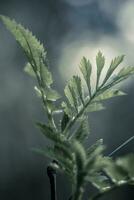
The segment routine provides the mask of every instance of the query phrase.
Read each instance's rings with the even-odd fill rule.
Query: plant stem
[[[77,120],[84,112],[88,106],[96,96],[97,94],[97,90],[93,96],[92,94],[92,97],[90,99],[85,105],[78,113],[72,120],[70,120],[65,129],[63,133],[63,134],[67,135],[65,134],[69,131],[67,130],[70,130],[73,125],[74,125]]]
[[[47,174],[49,178],[50,183],[51,195],[51,200],[57,200],[56,184],[56,171],[53,167],[49,165],[47,168]]]

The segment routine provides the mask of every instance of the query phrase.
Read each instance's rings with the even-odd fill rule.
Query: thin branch
[[[116,153],[123,148],[129,143],[133,140],[134,140],[134,136],[131,137],[119,146],[108,155],[109,157],[114,156],[112,155]]]

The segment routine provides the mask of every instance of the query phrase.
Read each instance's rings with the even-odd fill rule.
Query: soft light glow
[[[105,37],[99,42],[101,43],[96,44],[94,41],[94,44],[87,41],[82,44],[77,42],[73,42],[67,45],[63,48],[59,64],[59,68],[61,75],[61,76],[64,80],[68,80],[74,75],[78,75],[82,76],[80,71],[79,68],[80,62],[83,56],[90,60],[93,67],[92,76],[92,84],[94,85],[96,81],[96,56],[99,50],[103,53],[106,59],[105,64],[105,66],[102,72],[101,79],[102,81],[104,77],[110,64],[112,59],[120,54],[118,50],[115,46],[116,42],[113,42],[113,40]]]
[[[134,19],[133,21],[134,17],[134,1],[127,1],[124,5],[123,3],[122,10],[121,8],[118,16],[118,24],[124,37],[125,37],[128,42],[132,42],[134,45]]]
[[[94,1],[92,0],[62,0],[73,6],[83,6],[88,4]]]

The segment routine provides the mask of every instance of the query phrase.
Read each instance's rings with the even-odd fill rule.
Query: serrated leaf
[[[98,153],[94,156],[89,157],[87,161],[86,167],[85,169],[87,170],[85,170],[87,174],[87,175],[91,176],[103,170],[103,169],[106,165],[106,158],[105,158],[100,154],[103,152],[95,152]]]
[[[78,76],[73,76],[73,80],[74,84],[75,93],[79,98],[82,104],[84,105],[83,92],[81,80],[82,79]]]
[[[75,86],[76,88],[76,86],[73,81],[72,78],[66,86],[64,90],[64,92],[70,104],[74,109],[75,107],[76,112],[78,112],[78,96],[76,96],[76,91],[75,93],[76,89]]]
[[[74,109],[69,106],[67,102],[62,102],[62,104],[61,104],[64,111],[71,119],[75,114],[75,113]]]
[[[33,77],[36,77],[35,73],[31,65],[29,64],[31,63],[27,63],[25,67],[24,66],[24,71],[29,75]]]
[[[39,154],[47,157],[53,159],[55,159],[55,153],[53,148],[49,147],[44,147],[46,148],[32,148],[32,151]]]
[[[102,157],[102,152],[104,151],[105,147],[106,146],[102,145],[102,140],[100,140],[98,141],[87,150],[87,161],[86,168],[87,172],[92,173],[93,173],[97,172],[100,168],[104,167],[106,158]]]
[[[101,73],[105,63],[105,59],[101,52],[99,51],[96,57],[97,73],[97,77],[96,86],[96,90],[98,87]]]
[[[124,59],[124,55],[120,55],[122,56],[119,56],[112,60],[110,66],[108,70],[105,78],[103,84],[108,80],[114,71],[119,65],[123,60]]]
[[[126,68],[122,68],[117,75],[114,76],[110,82],[108,81],[109,82],[105,85],[106,86],[102,88],[105,90],[109,90],[107,89],[111,88],[116,85],[130,77],[132,75],[134,75],[134,67],[124,67]]]
[[[43,90],[43,94],[46,100],[46,102],[51,102],[52,104],[52,102],[57,100],[57,99],[61,98],[61,96],[57,91],[50,88],[45,89]],[[41,97],[42,95],[41,91],[36,85],[34,88],[38,97]]]
[[[17,24],[15,20],[11,20],[11,19],[5,16],[1,15],[0,18],[6,26],[7,28],[13,35],[20,45],[24,51],[27,57],[29,62],[26,67],[25,70],[31,75],[33,75],[33,73],[31,69],[31,65],[32,67],[34,72],[40,76],[41,76],[41,81],[43,85],[45,85],[50,86],[53,82],[51,73],[49,72],[46,60],[46,51],[42,44],[37,39],[29,30],[24,28],[21,24]]]
[[[92,149],[88,149],[88,158],[89,162],[92,158],[98,157],[96,156],[101,155],[105,148],[105,146],[103,145],[99,145],[96,143],[95,142],[94,146],[89,147]],[[93,149],[93,147],[94,147],[94,148]]]
[[[68,115],[64,112],[63,111],[63,116],[61,122],[61,131],[65,131],[64,130],[66,127],[69,121],[70,120],[69,115]]]
[[[134,181],[134,155],[132,152],[131,154],[118,158],[116,161],[117,166],[119,166],[123,168],[128,174],[129,178]]]
[[[120,166],[116,165],[116,162],[115,162],[110,159],[109,159],[105,168],[104,169],[105,173],[110,177],[113,182],[120,185],[121,184],[127,181],[128,177],[128,176],[125,170]]]
[[[87,155],[89,156],[97,149],[99,148],[97,147],[103,146],[103,139],[100,139],[98,140],[92,145],[87,149]]]
[[[103,192],[110,189],[111,187],[111,185],[108,178],[106,176],[102,175],[101,176],[98,172],[98,174],[93,175],[95,176],[91,176],[87,179],[91,182],[91,184],[94,186],[99,190],[101,191],[99,192]]]
[[[89,93],[91,97],[91,85],[90,81],[92,69],[92,66],[89,60],[88,60],[84,57],[83,57],[80,64],[80,69],[86,82],[89,92]]]
[[[95,102],[91,104],[86,108],[86,112],[94,112],[104,110],[105,108],[102,103]]]
[[[66,141],[62,143],[56,143],[55,147],[54,148],[55,152],[57,152],[57,154],[61,154],[63,157],[68,159],[72,161],[73,161],[73,156],[71,147],[69,142],[67,141]]]
[[[58,163],[58,167],[59,165],[60,169],[66,171],[64,172],[69,172],[67,171],[71,172],[67,174],[70,176],[72,176],[73,163],[60,152],[59,154],[59,152],[57,153],[54,148],[50,147],[46,147],[44,148],[34,148],[33,151],[39,154],[52,159],[57,161]]]
[[[40,61],[40,72],[41,82],[42,86],[46,88],[46,86],[49,87],[53,82],[52,75],[48,69],[49,68],[45,66],[44,62]]]
[[[36,123],[37,127],[39,127],[39,128],[43,134],[44,135],[49,139],[52,140],[52,141],[58,143],[56,142],[60,143],[61,141],[61,143],[65,141],[66,139],[64,135],[60,133],[56,133],[48,126],[39,122]]]
[[[128,66],[130,67],[125,67],[121,69],[117,75],[118,77],[122,77],[127,76],[133,74],[134,74],[134,67]]]
[[[75,107],[75,95],[73,90],[72,92],[72,89],[69,84],[67,85],[66,86],[64,90],[64,92],[69,102],[72,107]]]
[[[127,94],[119,90],[115,89],[109,89],[111,90],[107,90],[102,93],[94,98],[94,101],[101,101],[106,100],[110,98],[114,98],[113,97],[126,95]]]
[[[73,143],[73,148],[75,155],[76,160],[76,164],[78,172],[78,174],[80,170],[81,171],[84,169],[86,161],[86,153],[84,148],[81,143],[76,140],[74,140]]]
[[[33,36],[31,32],[27,29],[24,28],[21,24],[17,24],[15,20],[12,20],[8,17],[1,15],[0,18],[7,28],[10,31],[21,46],[25,52],[28,57],[28,58],[31,62],[31,51],[33,56],[35,62],[36,62],[35,70],[37,70],[36,67],[39,66],[40,66],[40,59],[39,59],[42,54],[43,58],[47,57],[46,56],[46,51],[41,43],[37,40],[35,36]],[[30,44],[30,49],[29,47]]]
[[[80,124],[78,128],[74,134],[75,139],[82,143],[83,141],[84,143],[84,141],[88,136],[90,133],[88,121],[88,117],[87,116],[83,116],[82,120],[81,118],[80,120]]]
[[[49,88],[45,90],[44,91],[44,95],[45,95],[47,100],[54,101],[55,101],[60,98],[61,98],[61,96],[56,90]]]

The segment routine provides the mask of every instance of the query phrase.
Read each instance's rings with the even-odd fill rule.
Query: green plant
[[[61,170],[67,175],[71,182],[72,186],[72,194],[70,199],[75,200],[82,200],[86,184],[89,182],[98,189],[98,193],[88,199],[93,200],[97,199],[106,193],[125,184],[134,184],[134,153],[118,158],[115,160],[108,156],[104,156],[103,154],[105,147],[103,144],[103,140],[101,139],[87,149],[84,144],[90,133],[88,122],[88,113],[104,110],[103,101],[112,97],[125,95],[125,93],[114,87],[118,84],[134,74],[134,67],[126,67],[121,69],[117,74],[113,76],[114,71],[124,59],[124,56],[119,56],[112,60],[112,61],[103,80],[100,82],[100,77],[105,63],[105,59],[101,52],[98,52],[96,57],[97,73],[95,88],[91,83],[92,66],[89,60],[83,57],[80,64],[80,69],[81,71],[88,90],[87,95],[83,87],[83,82],[79,76],[73,76],[64,89],[66,100],[57,102],[61,97],[57,91],[53,89],[53,80],[52,75],[49,69],[46,50],[43,46],[30,31],[14,21],[4,16],[0,16],[2,21],[14,36],[17,41],[22,48],[28,60],[25,70],[28,74],[37,79],[37,85],[35,88],[37,94],[41,99],[43,104],[43,108],[47,117],[47,121],[44,123],[37,122],[36,126],[40,129],[44,136],[53,142],[51,146],[33,150],[52,159],[52,161],[48,168],[48,175],[50,178],[52,193],[51,199],[56,199],[55,180],[54,178],[56,170]],[[60,122],[56,123],[54,118],[57,114],[61,118]]]

